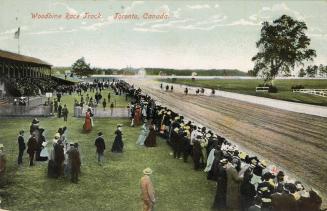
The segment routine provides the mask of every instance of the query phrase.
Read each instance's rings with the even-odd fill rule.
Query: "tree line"
[[[317,65],[310,65],[305,68],[306,69],[302,68],[299,70],[298,77],[327,77],[327,66],[320,64],[319,66]]]

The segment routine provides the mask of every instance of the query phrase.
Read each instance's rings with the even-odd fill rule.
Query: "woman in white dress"
[[[149,132],[149,131],[146,125],[146,119],[142,127],[141,128],[140,134],[136,143],[137,144],[138,144],[143,146],[144,144],[144,142]]]

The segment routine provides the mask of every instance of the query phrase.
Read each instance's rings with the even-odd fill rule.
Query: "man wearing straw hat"
[[[143,203],[143,211],[152,211],[154,207],[155,199],[155,195],[154,188],[151,181],[150,176],[152,174],[152,170],[149,168],[147,168],[143,170],[143,172],[144,176],[141,178],[140,183],[142,194],[141,192]]]

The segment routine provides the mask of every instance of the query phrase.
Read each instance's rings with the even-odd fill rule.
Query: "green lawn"
[[[201,87],[218,89],[220,90],[252,95],[265,97],[283,100],[297,102],[312,104],[317,105],[327,106],[327,98],[305,94],[299,93],[292,93],[291,88],[294,85],[302,85],[306,88],[319,89],[327,89],[327,79],[312,80],[298,79],[277,80],[277,79],[273,81],[274,85],[279,89],[278,93],[256,93],[255,90],[258,85],[263,83],[263,80],[255,79],[244,80],[228,79],[202,80],[193,81],[190,79],[176,79],[173,83],[183,84],[193,86],[199,86]],[[168,79],[163,82],[172,82]]]
[[[125,119],[119,119],[99,118],[94,121],[95,125],[91,133],[86,134],[82,132],[83,119],[70,117],[67,124],[68,130],[67,135],[68,141],[79,142],[81,149],[82,165],[81,169],[82,173],[78,184],[73,184],[67,179],[47,179],[47,163],[38,163],[33,167],[28,167],[28,155],[24,153],[24,166],[19,170],[16,163],[18,151],[17,134],[21,128],[28,132],[31,119],[27,118],[4,119],[0,120],[0,143],[4,143],[7,160],[7,168],[6,177],[1,179],[1,184],[8,184],[3,188],[1,207],[12,210],[132,210],[141,210],[139,180],[145,167],[151,167],[154,171],[152,178],[158,199],[156,210],[209,210],[214,198],[215,190],[215,183],[207,180],[204,172],[197,172],[192,169],[193,165],[190,158],[188,163],[184,163],[180,160],[173,159],[170,154],[171,150],[164,140],[158,138],[158,148],[146,148],[135,145],[140,129],[129,127],[129,121]],[[46,139],[50,142],[58,128],[64,126],[63,119],[52,118],[40,118],[40,127],[45,128]],[[105,162],[103,166],[99,166],[96,161],[94,142],[96,133],[101,130],[104,134],[106,143]],[[120,155],[115,155],[109,152],[114,138],[114,131],[118,123],[123,123],[123,140],[125,144],[125,152]],[[27,132],[25,139],[27,141]]]

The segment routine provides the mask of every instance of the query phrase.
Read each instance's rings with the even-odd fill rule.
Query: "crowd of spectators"
[[[290,178],[280,169],[266,161],[240,150],[235,144],[205,127],[198,125],[191,121],[187,121],[183,116],[166,107],[160,105],[156,105],[155,101],[149,96],[143,93],[141,89],[135,89],[134,86],[122,81],[118,81],[115,85],[119,92],[125,93],[131,97],[131,113],[132,124],[136,121],[139,112],[142,116],[142,123],[150,121],[151,128],[153,125],[157,135],[167,140],[173,151],[172,156],[185,162],[189,162],[189,156],[193,162],[194,170],[207,172],[207,179],[217,182],[217,188],[215,198],[212,207],[215,210],[225,209],[240,210],[262,210],[285,211],[320,211],[322,200],[316,191],[307,188],[299,181],[295,181]],[[137,111],[138,107],[142,110]]]

